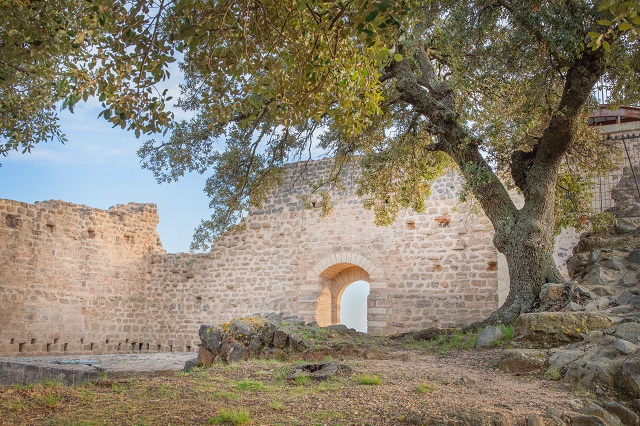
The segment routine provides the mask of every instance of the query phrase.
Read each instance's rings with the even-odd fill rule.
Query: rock
[[[220,353],[221,346],[222,342],[221,335],[221,330],[207,325],[202,325],[199,329],[199,336],[201,340],[203,347],[215,355],[216,354]]]
[[[250,318],[244,318],[233,321],[229,327],[229,331],[232,337],[237,340],[244,342],[250,342],[256,337],[257,333],[254,327],[247,322],[253,318],[249,317]]]
[[[286,377],[287,380],[291,380],[301,376],[307,376],[318,381],[324,381],[336,375],[345,374],[350,372],[351,368],[345,364],[333,362],[324,362],[322,363],[308,363],[296,365],[290,375]]]
[[[571,426],[610,426],[601,419],[596,416],[590,415],[577,414],[579,415],[570,415],[569,418]]]
[[[638,275],[636,271],[634,270],[635,271],[626,272],[620,280],[619,279],[618,285],[622,287],[632,287],[638,284]]]
[[[622,360],[609,358],[595,354],[586,355],[568,365],[565,375],[565,380],[576,383],[579,383],[586,388],[594,389],[597,384],[602,383],[610,387],[614,387],[616,378],[619,374],[622,368]]]
[[[192,359],[188,360],[187,360],[183,368],[183,372],[189,372],[194,369],[197,365],[197,358]]]
[[[600,285],[610,285],[615,283],[620,280],[619,274],[607,268],[603,265],[595,264],[585,278],[589,284]]]
[[[593,404],[588,407],[578,410],[582,414],[589,416],[594,416],[598,418],[603,421],[605,425],[612,426],[623,426],[619,419],[615,416],[610,413],[603,408],[595,404]],[[573,426],[573,420],[572,423]]]
[[[566,305],[564,310],[567,312],[576,312],[581,311],[583,310],[583,306],[578,303],[571,301]]]
[[[332,325],[325,327],[326,329],[342,333],[350,332],[351,331],[356,331],[352,329],[343,324],[339,324],[337,325]]]
[[[477,339],[475,347],[478,348],[487,348],[495,345],[506,336],[500,331],[500,329],[494,326],[486,326],[480,334]]]
[[[615,331],[613,335],[621,339],[634,343],[640,342],[640,323],[634,322],[625,322],[627,323],[622,323],[617,326]]]
[[[389,359],[388,353],[382,349],[377,347],[371,347],[367,349],[366,350],[364,354],[365,359],[374,360],[382,360]]]
[[[515,340],[520,342],[525,347],[549,348],[582,340],[585,333],[594,330],[601,330],[606,329],[612,325],[612,321],[607,315],[600,313],[568,312],[539,312],[522,314],[516,320],[514,324]]]
[[[291,347],[291,349],[297,352],[302,352],[310,348],[311,347],[311,343],[307,340],[303,339],[303,338],[296,334],[290,334],[289,337],[289,343]]]
[[[613,347],[617,350],[624,354],[631,354],[637,351],[638,350],[638,346],[637,345],[625,340],[618,338],[614,340]]]
[[[518,374],[536,372],[540,372],[545,366],[547,359],[546,351],[534,349],[508,349],[503,352],[498,364],[499,368],[504,371]]]
[[[628,258],[629,262],[636,263],[640,263],[640,249],[634,249],[629,253]]]
[[[636,295],[627,290],[625,290],[619,295],[616,301],[617,305],[632,305],[635,307],[640,307],[640,295]]]
[[[535,414],[527,416],[527,421],[526,426],[565,426],[564,421],[557,417],[549,415],[544,415]]]
[[[287,328],[282,327],[284,328],[279,328],[274,332],[273,345],[277,348],[282,348],[286,347],[288,341],[289,333],[292,331]]]
[[[248,354],[244,346],[242,346],[234,342],[229,345],[229,348],[225,358],[227,362],[238,362],[246,359]]]
[[[552,350],[549,357],[548,362],[548,368],[547,372],[554,370],[559,372],[566,368],[568,365],[585,354],[582,350],[567,350],[559,349],[557,350]]]
[[[260,333],[260,337],[262,342],[264,346],[270,345],[273,341],[274,333],[277,328],[277,327],[274,323],[268,322],[262,328]]]
[[[540,302],[542,306],[546,306],[555,304],[555,303],[564,299],[566,290],[564,284],[548,283],[542,286],[540,293]]]
[[[488,412],[473,408],[469,408],[443,414],[437,412],[428,414],[413,412],[407,412],[404,410],[398,413],[391,413],[392,419],[394,425],[434,425],[487,426],[508,426],[512,424],[505,415],[499,412]]]
[[[198,366],[207,368],[211,366],[213,363],[215,357],[213,353],[201,346],[198,351],[198,354],[196,364]]]
[[[632,355],[625,360],[622,366],[622,376],[620,386],[629,393],[629,396],[636,398],[640,398],[640,355]]]
[[[607,308],[610,304],[611,300],[607,297],[602,297],[591,301],[587,303],[584,307],[585,312],[591,312],[599,310],[603,310]]]
[[[620,420],[623,425],[628,426],[637,426],[640,422],[640,418],[637,414],[627,407],[615,401],[610,401],[603,404],[603,408],[616,417]]]

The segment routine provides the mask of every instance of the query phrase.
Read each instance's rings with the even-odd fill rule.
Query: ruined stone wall
[[[351,184],[346,191],[332,191],[335,204],[334,213],[322,219],[318,209],[304,210],[300,197],[310,191],[309,183],[318,181],[332,167],[329,159],[308,164],[304,178],[294,172],[260,209],[253,209],[245,220],[246,229],[241,233],[232,233],[223,237],[209,254],[185,254],[157,256],[151,267],[150,280],[156,288],[149,317],[164,330],[172,329],[172,320],[177,319],[176,339],[187,344],[198,324],[222,322],[238,315],[274,311],[296,314],[320,321],[331,307],[331,293],[335,299],[344,288],[343,272],[362,268],[371,286],[368,314],[369,332],[386,333],[431,326],[450,326],[480,319],[497,307],[497,253],[492,244],[493,229],[485,216],[472,213],[467,205],[460,203],[455,194],[461,183],[460,176],[452,172],[436,181],[425,213],[401,212],[396,222],[388,227],[375,227],[372,212],[364,209]],[[355,182],[358,171],[350,168],[347,172],[346,184]],[[323,292],[327,293],[326,307],[322,302]],[[305,165],[291,166],[297,171]]]
[[[30,204],[0,199],[0,355],[24,355],[129,351],[142,335],[145,316],[145,297],[141,288],[147,275],[145,258],[150,254],[163,252],[156,231],[158,217],[155,205],[133,203],[113,207],[107,211],[59,201],[49,201]]]
[[[335,207],[331,216],[321,219],[319,209],[304,209],[300,197],[310,191],[310,183],[318,181],[331,168],[331,160],[292,165],[284,186],[273,192],[261,209],[253,209],[244,220],[245,231],[225,234],[208,254],[164,254],[156,234],[157,214],[154,206],[131,204],[104,211],[57,201],[31,204],[0,200],[0,355],[43,354],[100,352],[196,350],[198,325],[224,322],[241,315],[273,311],[294,314],[323,323],[339,321],[339,300],[344,289],[356,279],[366,279],[371,286],[367,310],[369,333],[388,333],[432,326],[451,326],[483,318],[497,307],[497,253],[492,244],[493,230],[488,220],[458,201],[456,194],[462,179],[454,171],[436,181],[424,214],[403,210],[390,227],[375,227],[373,213],[364,209],[353,188],[359,171],[353,167],[346,171],[347,190],[332,190]],[[304,178],[297,173],[305,166]]]

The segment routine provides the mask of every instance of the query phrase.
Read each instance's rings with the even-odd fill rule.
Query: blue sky
[[[36,201],[55,199],[106,209],[113,205],[131,202],[148,202],[158,204],[160,219],[158,230],[165,249],[170,252],[188,251],[194,229],[202,219],[209,216],[208,199],[203,191],[205,177],[197,174],[188,175],[176,183],[158,185],[150,171],[142,169],[136,152],[143,140],[137,140],[133,134],[118,128],[113,128],[105,120],[96,118],[101,108],[95,103],[80,104],[73,115],[65,110],[60,115],[63,132],[67,134],[68,142],[64,145],[57,142],[39,143],[30,154],[10,153],[8,157],[0,158],[0,197],[32,203]]]

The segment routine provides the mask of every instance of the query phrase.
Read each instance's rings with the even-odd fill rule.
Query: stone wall
[[[0,355],[22,355],[127,351],[139,348],[146,312],[141,286],[147,279],[147,265],[144,260],[150,255],[163,252],[156,230],[158,215],[154,205],[132,203],[113,207],[107,211],[59,201],[40,202],[33,205],[9,200],[0,200]]]
[[[347,286],[362,278],[370,283],[367,312],[369,333],[389,333],[431,326],[452,326],[483,318],[498,306],[498,258],[492,243],[493,230],[488,220],[457,200],[456,193],[462,180],[454,171],[436,181],[424,214],[404,210],[390,227],[375,227],[372,212],[364,209],[353,188],[358,169],[346,169],[347,190],[332,190],[335,206],[332,215],[321,219],[319,209],[304,209],[300,197],[331,168],[331,160],[293,164],[283,186],[274,192],[260,209],[253,209],[244,220],[245,231],[225,234],[208,254],[164,254],[156,234],[157,214],[154,206],[130,204],[105,211],[59,202],[29,204],[0,200],[0,355],[59,353],[69,353],[95,352],[196,350],[198,326],[203,323],[217,323],[248,314],[273,311],[295,314],[324,325],[339,322],[340,297]],[[298,176],[305,167],[304,179]]]

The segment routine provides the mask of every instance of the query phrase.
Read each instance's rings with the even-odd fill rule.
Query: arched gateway
[[[340,324],[340,302],[345,289],[351,284],[359,280],[367,281],[370,285],[370,290],[367,314],[368,331],[374,333],[379,332],[387,326],[387,319],[391,313],[386,300],[384,274],[381,268],[377,267],[369,260],[363,256],[355,253],[346,252],[335,254],[327,257],[318,262],[309,273],[308,280],[316,286],[315,298],[315,317],[320,326]]]

